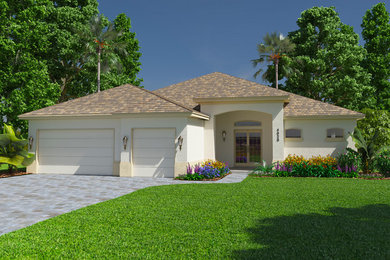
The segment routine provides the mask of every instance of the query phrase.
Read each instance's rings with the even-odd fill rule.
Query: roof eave
[[[289,95],[285,95],[281,96],[260,96],[240,97],[221,97],[201,98],[193,98],[194,102],[199,103],[197,104],[213,103],[224,103],[245,102],[289,102]]]
[[[308,119],[352,119],[359,120],[365,118],[365,115],[361,114],[363,115],[308,115],[290,116],[284,116],[284,119],[297,119],[295,120],[303,119],[301,120]]]
[[[35,115],[23,114],[19,116],[18,115],[19,119],[26,120],[52,119],[69,119],[76,118],[74,119],[87,118],[108,118],[106,117],[115,118],[119,118],[128,116],[133,117],[152,117],[156,116],[160,117],[163,115],[167,117],[171,116],[192,117],[198,118],[200,119],[209,120],[209,116],[205,114],[199,112],[193,111],[189,112],[155,112],[133,113],[113,113],[91,114],[47,114]]]
[[[195,112],[195,111],[191,113],[191,117],[198,118],[198,119],[209,120],[210,118],[210,116],[199,112]]]

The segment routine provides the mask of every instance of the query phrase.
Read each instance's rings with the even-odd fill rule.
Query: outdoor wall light
[[[28,140],[29,140],[29,148],[31,151],[33,143],[33,138],[31,135]]]
[[[225,143],[227,133],[226,132],[224,129],[222,132],[222,138]]]
[[[181,149],[182,151],[183,137],[182,136],[179,136],[178,141],[180,151]]]
[[[127,136],[124,136],[122,140],[123,141],[123,145],[125,151],[127,147],[128,137]]]

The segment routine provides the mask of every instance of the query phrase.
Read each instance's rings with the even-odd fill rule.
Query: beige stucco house
[[[30,151],[36,153],[36,162],[27,169],[33,173],[68,174],[81,174],[127,176],[171,177],[184,174],[187,163],[193,164],[206,159],[215,159],[226,162],[232,167],[249,167],[264,159],[268,164],[283,159],[289,154],[296,154],[308,157],[315,155],[334,155],[353,145],[348,133],[353,131],[357,121],[365,116],[360,113],[279,90],[236,77],[216,72],[157,90],[153,92],[130,85],[124,85],[104,91],[21,115],[21,119],[29,120]]]

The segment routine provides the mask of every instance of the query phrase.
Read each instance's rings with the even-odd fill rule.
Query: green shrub
[[[379,133],[377,130],[372,137],[366,139],[358,128],[355,128],[355,131],[351,135],[357,149],[357,153],[360,158],[361,162],[362,169],[364,174],[369,174],[374,168],[376,159],[381,152],[388,148],[388,146],[382,145],[377,145],[375,144],[379,135]]]
[[[379,172],[385,176],[386,177],[390,177],[390,150],[389,150],[382,152],[376,159],[376,166]]]
[[[296,163],[292,165],[287,165],[283,163],[277,163],[275,167],[274,176],[281,177],[357,177],[358,175],[357,166],[348,166],[342,167],[338,165],[328,164],[315,165],[308,161],[304,161],[300,163]]]
[[[339,153],[336,158],[339,166],[342,168],[344,168],[347,166],[355,166],[359,172],[361,169],[361,159],[358,152],[350,148],[347,148],[345,153]]]
[[[374,141],[374,146],[390,146],[390,112],[385,110],[362,109],[364,110],[360,111],[365,114],[365,118],[358,121],[357,126],[361,133],[363,137],[367,140],[371,139],[377,131],[377,136]]]
[[[35,159],[35,155],[28,152],[28,140],[20,139],[16,134],[12,126],[4,124],[3,133],[4,134],[0,134],[0,164],[7,164],[10,174],[14,168],[21,165],[26,166],[30,165]]]
[[[272,176],[273,174],[273,165],[267,165],[265,161],[262,162],[264,163],[257,163],[257,165],[255,169],[253,169],[250,175],[257,176]]]

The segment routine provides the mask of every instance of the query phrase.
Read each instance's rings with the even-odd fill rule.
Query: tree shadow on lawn
[[[260,244],[258,248],[254,249],[234,251],[233,257],[237,259],[353,259],[390,259],[390,206],[385,204],[376,204],[374,205],[369,205],[359,208],[333,208],[329,209],[328,215],[314,214],[299,214],[291,216],[283,216],[259,220],[256,226],[247,230],[251,237],[253,242]]]

